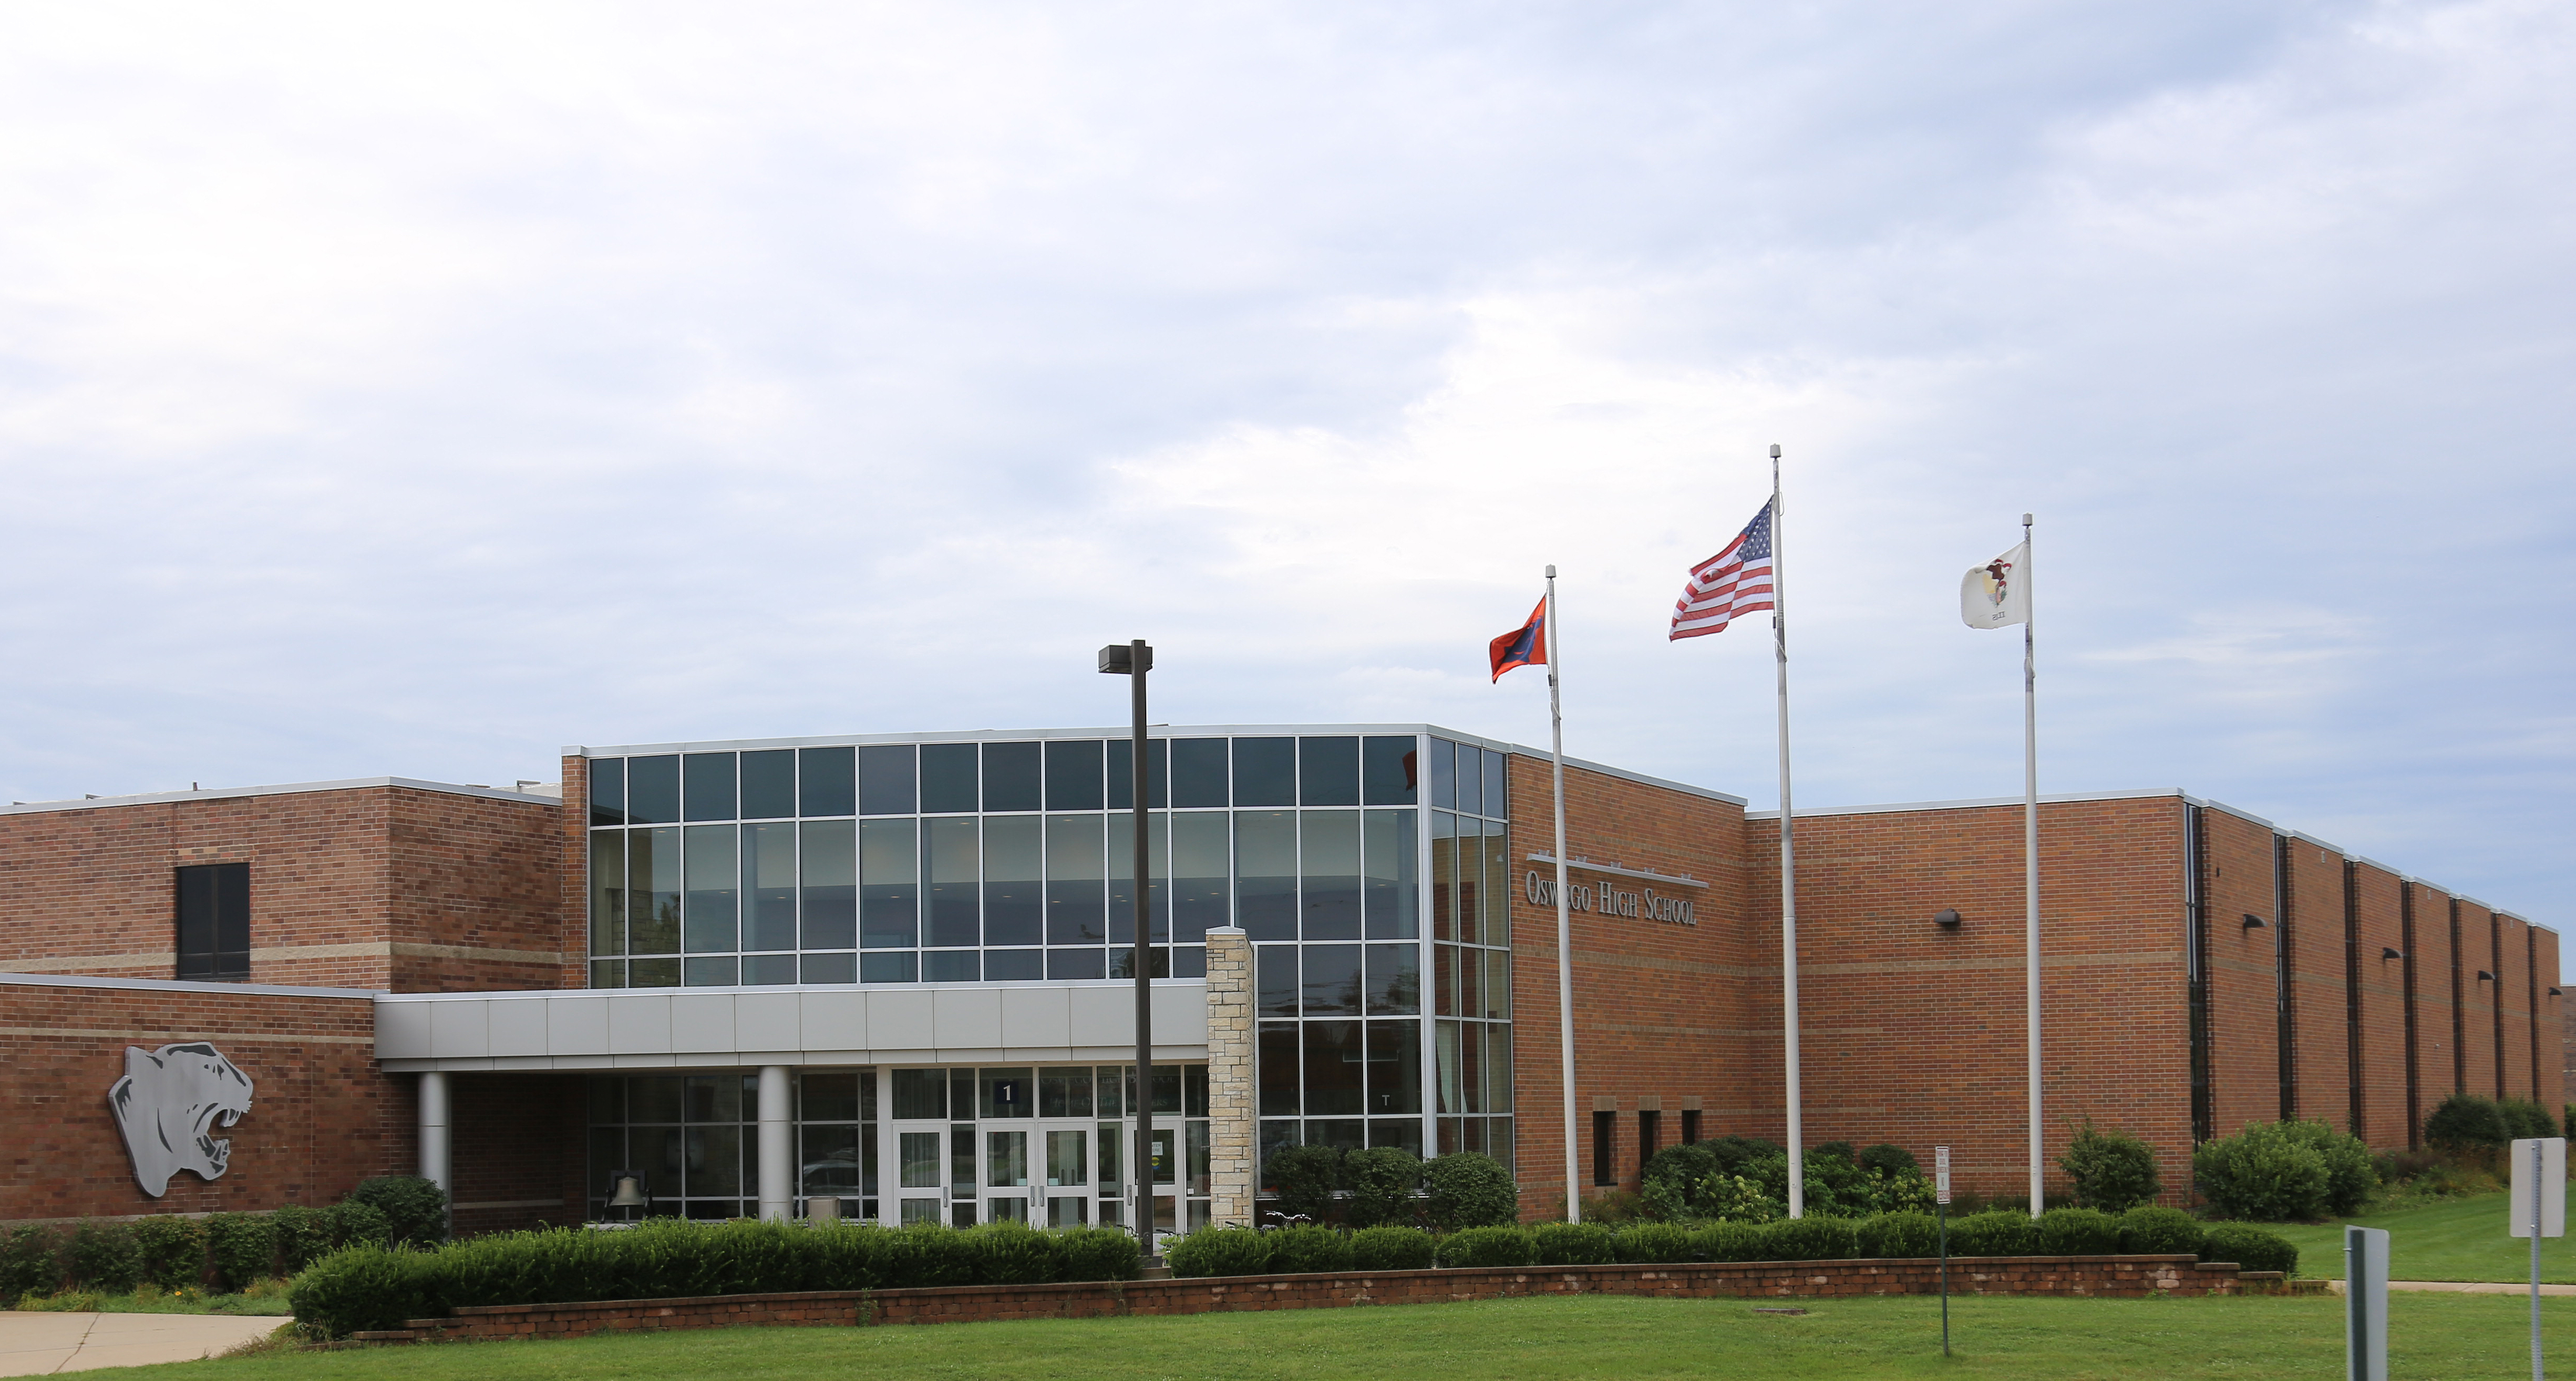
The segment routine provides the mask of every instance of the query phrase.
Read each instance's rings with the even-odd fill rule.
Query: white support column
[[[447,1073],[434,1071],[421,1074],[418,1092],[418,1175],[447,1191],[451,1202],[454,1198],[450,1135],[450,1099]]]
[[[790,1069],[783,1065],[767,1065],[759,1067],[757,1092],[758,1162],[761,1219],[782,1222],[793,1215],[796,1192]]]

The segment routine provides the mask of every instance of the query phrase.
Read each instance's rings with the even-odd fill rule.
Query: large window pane
[[[899,1120],[941,1120],[947,1117],[949,1079],[945,1069],[899,1069],[892,1071],[892,1118]]]
[[[1255,947],[1257,1010],[1260,1016],[1294,1017],[1299,1015],[1298,947],[1291,945],[1264,945]]]
[[[1171,740],[1170,786],[1173,806],[1180,809],[1222,807],[1229,804],[1228,742],[1221,738]]]
[[[1420,1028],[1416,1021],[1374,1021],[1367,1023],[1368,1083],[1367,1098],[1368,1112],[1379,1115],[1419,1113],[1421,1109]]]
[[[631,822],[639,824],[677,823],[680,817],[679,759],[675,754],[628,759],[628,811]]]
[[[1302,1002],[1305,1015],[1361,1013],[1363,979],[1361,945],[1301,945]]]
[[[1041,745],[1034,742],[990,743],[982,745],[983,809],[989,812],[1032,811],[1041,809]]]
[[[799,814],[811,817],[843,816],[856,813],[855,752],[851,747],[804,748],[799,754]]]
[[[689,826],[685,831],[687,886],[686,911],[686,950],[694,954],[737,950],[739,913],[738,890],[740,882],[736,830],[733,826]]]
[[[909,948],[918,943],[918,881],[915,822],[910,820],[870,820],[861,824],[861,946],[872,949]]]
[[[1473,819],[1458,819],[1456,894],[1458,938],[1470,942],[1482,942],[1485,926],[1482,910],[1484,889],[1482,883],[1486,864],[1485,847],[1489,842],[1499,847],[1500,839],[1489,841],[1481,836],[1482,823]]]
[[[1295,739],[1285,738],[1238,738],[1233,740],[1234,804],[1241,806],[1287,806],[1296,804]]]
[[[1048,817],[1046,825],[1047,942],[1059,945],[1096,945],[1106,942],[1105,901],[1105,862],[1102,818],[1097,815],[1060,815]]]
[[[1302,1030],[1305,1114],[1310,1117],[1358,1115],[1364,1111],[1362,1023],[1355,1020],[1305,1021]]]
[[[854,826],[850,821],[808,822],[801,827],[802,947],[811,950],[845,950],[856,944],[857,883]]]
[[[935,983],[982,981],[981,950],[935,950],[923,952],[923,981]]]
[[[1305,939],[1357,939],[1361,936],[1360,813],[1354,810],[1309,810],[1301,813],[1301,867],[1303,904],[1300,936]]]
[[[1442,943],[1433,945],[1433,976],[1431,986],[1432,1013],[1441,1016],[1458,1016],[1458,972],[1460,949],[1454,945]]]
[[[1441,811],[1430,812],[1431,899],[1433,935],[1436,940],[1454,941],[1460,938],[1458,906],[1457,816]]]
[[[1482,750],[1471,745],[1459,744],[1455,746],[1456,762],[1455,767],[1457,808],[1461,813],[1472,814],[1482,813]]]
[[[618,955],[626,952],[626,890],[625,835],[618,831],[595,831],[590,838],[590,953],[594,955]]]
[[[850,1125],[832,1126],[807,1126],[802,1127],[802,1194],[814,1196],[847,1196],[857,1192],[860,1184],[860,1127]]]
[[[1483,883],[1478,892],[1479,931],[1482,943],[1497,946],[1509,946],[1510,861],[1506,826],[1502,822],[1489,820],[1483,823]]]
[[[1116,739],[1105,742],[1107,807],[1113,810],[1133,810],[1133,753],[1131,740]],[[1170,740],[1149,738],[1147,771],[1149,783],[1148,809],[1165,808],[1168,802]]]
[[[789,817],[796,814],[796,754],[794,750],[781,749],[742,753],[740,758],[741,814],[744,819],[767,819]]]
[[[799,980],[806,985],[849,984],[860,980],[856,965],[857,956],[845,951],[834,953],[806,953],[799,957]],[[901,956],[910,959],[909,953]]]
[[[1358,738],[1337,736],[1300,738],[1300,803],[1311,806],[1355,806],[1360,803]]]
[[[1434,1040],[1436,1113],[1445,1115],[1465,1112],[1462,1065],[1463,1056],[1459,1022],[1443,1020],[1435,1023]]]
[[[1419,841],[1416,832],[1416,812],[1411,810],[1371,810],[1364,813],[1363,835],[1365,935],[1373,939],[1414,938],[1417,933]]]
[[[1507,1025],[1494,1025],[1486,1027],[1484,1046],[1487,1062],[1485,1081],[1487,1092],[1487,1110],[1494,1113],[1509,1113],[1514,1111],[1510,1043],[1513,1029]]]
[[[1413,944],[1371,944],[1366,946],[1365,977],[1367,1012],[1372,1015],[1415,1015],[1420,1009],[1419,947]]]
[[[682,881],[680,828],[667,827],[629,832],[629,953],[650,955],[675,954],[679,949]]]
[[[859,1121],[858,1075],[854,1072],[822,1072],[806,1071],[799,1076],[800,1118],[808,1122]]]
[[[1099,741],[1076,740],[1072,741],[1050,741],[1045,746],[1045,785],[1046,809],[1054,811],[1098,810],[1102,808],[1104,787],[1102,745]]]
[[[689,821],[729,820],[736,818],[735,754],[730,753],[700,753],[683,755],[683,794],[684,818]]]
[[[908,983],[919,981],[917,953],[907,950],[870,950],[859,954],[858,982],[865,984],[892,983]]]
[[[596,826],[612,826],[626,823],[624,759],[589,759],[587,771],[590,806],[590,823]]]
[[[921,810],[925,813],[975,812],[980,807],[978,745],[971,743],[923,744],[920,749],[920,788]]]
[[[1230,925],[1230,817],[1224,812],[1177,813],[1171,817],[1174,935],[1175,943],[1192,944],[1203,940],[1207,929]]]
[[[1301,1058],[1298,1024],[1291,1022],[1262,1022],[1258,1028],[1258,1046],[1259,1112],[1265,1116],[1297,1116],[1300,1110],[1299,1071]]]
[[[1293,811],[1237,812],[1234,817],[1239,923],[1253,940],[1292,940],[1297,938],[1297,900],[1296,823]]]
[[[977,819],[931,819],[923,822],[923,896],[925,904],[927,945],[935,946],[972,946],[980,943],[978,887],[980,879],[978,825]]]
[[[879,745],[859,747],[857,755],[858,800],[862,813],[873,815],[900,815],[913,813],[916,802],[916,778],[915,749],[912,745]]]
[[[1056,948],[1047,951],[1046,972],[1050,981],[1098,979],[1106,977],[1106,952],[1098,946],[1081,948]]]
[[[1510,1020],[1510,952],[1498,949],[1482,950],[1485,978],[1483,985],[1483,1016],[1492,1020]]]
[[[1430,759],[1428,777],[1432,805],[1443,809],[1454,809],[1457,804],[1457,778],[1454,764],[1455,744],[1447,740],[1434,738],[1429,740]]]
[[[749,904],[744,949],[766,951],[785,950],[797,948],[797,902],[796,825],[791,822],[743,826],[743,881]]]
[[[1417,745],[1413,736],[1371,736],[1363,742],[1363,782],[1365,803],[1371,805],[1413,805],[1417,799]]]
[[[1111,945],[1133,945],[1136,895],[1133,889],[1134,850],[1133,817],[1131,813],[1113,813],[1106,817],[1109,879],[1108,928]],[[1154,811],[1148,815],[1148,903],[1152,942],[1168,940],[1169,916],[1168,883],[1170,865],[1168,847],[1169,814]]]
[[[1505,817],[1508,813],[1507,770],[1508,754],[1488,750],[1484,756],[1485,785],[1484,790],[1484,814],[1493,817]]]
[[[1089,1067],[1045,1069],[1039,1075],[1039,1116],[1047,1118],[1086,1118],[1093,1115],[1092,1072]]]
[[[1035,816],[987,818],[984,823],[984,944],[989,945],[1034,945],[1040,942],[1044,910],[1042,891],[1043,821]],[[937,821],[933,828],[953,822]]]

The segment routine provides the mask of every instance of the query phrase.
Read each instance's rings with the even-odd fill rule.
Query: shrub
[[[2288,1274],[2296,1271],[2299,1255],[2297,1247],[2287,1239],[2269,1231],[2243,1224],[2219,1223],[2208,1228],[2206,1245],[2200,1255],[2203,1261],[2233,1261],[2246,1271],[2278,1271]]]
[[[329,1212],[300,1205],[287,1205],[270,1214],[277,1241],[282,1272],[290,1277],[328,1253],[333,1247],[333,1223]]]
[[[1764,1259],[1783,1260],[1827,1260],[1852,1258],[1857,1252],[1857,1235],[1853,1221],[1833,1217],[1809,1216],[1766,1224],[1761,1230],[1767,1250]]]
[[[1175,1277],[1256,1275],[1269,1273],[1273,1240],[1281,1234],[1237,1226],[1214,1226],[1200,1229],[1171,1242],[1165,1250],[1166,1261]]]
[[[2201,1254],[2206,1244],[2207,1232],[2200,1222],[2180,1210],[2168,1207],[2144,1205],[2129,1210],[2119,1217],[2119,1251],[2130,1254]]]
[[[1764,1139],[1732,1135],[1696,1144],[1706,1149],[1715,1160],[1715,1172],[1732,1175],[1744,1173],[1744,1167],[1754,1161],[1776,1156],[1785,1158],[1785,1148]]]
[[[2301,1120],[2278,1124],[2289,1138],[2316,1151],[2324,1163],[2327,1178],[2322,1209],[2329,1216],[2343,1216],[2358,1211],[2379,1186],[2375,1163],[2365,1144],[2357,1138],[2337,1131],[2321,1120]]]
[[[1064,1279],[1064,1258],[1060,1239],[1021,1222],[1004,1220],[981,1224],[962,1233],[964,1251],[973,1263],[974,1284],[985,1285],[1042,1283]],[[781,1224],[747,1225],[724,1236],[738,1245],[758,1244],[760,1228],[781,1232],[794,1231]],[[742,1285],[733,1288],[746,1290],[753,1287]]]
[[[434,1305],[427,1286],[434,1257],[365,1243],[336,1253],[299,1276],[288,1294],[297,1321],[336,1339],[357,1331],[400,1328],[411,1318],[426,1316]]]
[[[1491,1267],[1534,1265],[1533,1245],[1529,1234],[1517,1227],[1483,1226],[1459,1231],[1440,1241],[1437,1258],[1438,1264],[1447,1267]]]
[[[1431,1235],[1417,1228],[1389,1224],[1359,1230],[1350,1237],[1350,1265],[1354,1270],[1419,1270],[1431,1268],[1436,1258],[1436,1241]]]
[[[396,1241],[425,1245],[447,1241],[449,1199],[446,1191],[432,1181],[416,1176],[379,1176],[360,1181],[343,1202],[365,1204],[383,1214]]]
[[[1417,1191],[1424,1170],[1420,1158],[1401,1147],[1374,1147],[1349,1153],[1343,1160],[1343,1175],[1353,1193],[1347,1211],[1349,1223],[1364,1229],[1382,1224],[1412,1224],[1417,1216]]]
[[[2321,1215],[2328,1198],[2329,1176],[2325,1156],[2279,1122],[2250,1123],[2236,1135],[2206,1142],[2195,1151],[2194,1168],[2202,1191],[2219,1217],[2272,1221],[2313,1219]]]
[[[1963,1256],[2023,1256],[2039,1254],[2039,1230],[2035,1221],[2025,1212],[2004,1210],[1985,1212],[1952,1220],[1949,1226],[1951,1254]]]
[[[871,1254],[882,1283],[880,1288],[929,1288],[973,1283],[971,1266],[956,1246],[958,1231],[938,1222],[921,1222],[897,1228],[872,1241],[877,1249]]]
[[[2449,1096],[2426,1118],[2424,1140],[2437,1145],[2457,1149],[2504,1147],[2512,1138],[2501,1109],[2494,1100],[2460,1091]]]
[[[2552,1118],[2545,1108],[2535,1101],[2517,1098],[2499,1100],[2498,1108],[2510,1139],[2542,1139],[2562,1135],[2558,1119]]]
[[[1336,1229],[1318,1224],[1298,1224],[1270,1232],[1270,1272],[1279,1274],[1340,1272],[1351,1269],[1352,1255],[1349,1239]]]
[[[332,1240],[339,1246],[358,1245],[392,1245],[395,1230],[386,1215],[371,1205],[357,1202],[343,1202],[329,1210]]]
[[[1697,1214],[1696,1191],[1702,1181],[1719,1172],[1718,1158],[1706,1142],[1666,1147],[1648,1159],[1641,1174],[1641,1194],[1648,1216],[1667,1221]]]
[[[1906,1173],[1921,1174],[1920,1166],[1915,1156],[1902,1147],[1887,1143],[1881,1143],[1866,1148],[1853,1157],[1855,1163],[1864,1169],[1893,1179]]]
[[[2113,1254],[2119,1252],[2119,1220],[2113,1215],[2089,1208],[2058,1208],[2045,1211],[2037,1221],[2040,1252],[2049,1255],[2098,1255]]]
[[[1276,1212],[1285,1217],[1300,1217],[1320,1224],[1332,1209],[1334,1191],[1340,1184],[1342,1151],[1329,1145],[1281,1146],[1270,1153],[1264,1167],[1265,1176],[1275,1192]]]
[[[49,1228],[38,1226],[0,1227],[0,1309],[23,1295],[49,1295],[61,1284],[61,1270],[54,1233]]]
[[[1061,1242],[1063,1267],[1060,1279],[1068,1281],[1131,1280],[1141,1277],[1142,1255],[1138,1240],[1129,1232],[1108,1226],[1069,1227],[1055,1234]]]
[[[1647,1263],[1677,1263],[1697,1260],[1690,1231],[1676,1224],[1660,1222],[1630,1224],[1615,1235],[1616,1258],[1624,1262]]]
[[[275,1273],[276,1247],[275,1225],[270,1215],[255,1213],[214,1213],[205,1220],[204,1232],[207,1256],[230,1290],[237,1292]]]
[[[1529,1229],[1536,1264],[1549,1266],[1607,1264],[1619,1260],[1614,1236],[1608,1228],[1596,1223],[1549,1222],[1539,1224]]]
[[[164,1291],[173,1292],[200,1285],[206,1258],[206,1229],[202,1221],[174,1216],[156,1216],[141,1219],[131,1224],[138,1252],[140,1280]]]
[[[1703,1178],[1693,1196],[1697,1215],[1714,1221],[1754,1224],[1771,1222],[1785,1216],[1785,1203],[1766,1190],[1760,1183],[1743,1175],[1721,1174]]]
[[[2099,1128],[2088,1117],[2079,1126],[2068,1150],[2057,1162],[2073,1181],[2076,1200],[2084,1207],[2115,1214],[2154,1200],[2161,1190],[2155,1151],[2143,1140],[2118,1128]]]
[[[1939,1251],[1941,1222],[1932,1215],[1916,1212],[1900,1212],[1876,1215],[1859,1221],[1855,1226],[1855,1254],[1864,1258],[1913,1258],[1933,1256]]]
[[[1474,1152],[1456,1152],[1434,1158],[1423,1167],[1428,1193],[1424,1206],[1431,1225],[1445,1231],[1505,1225],[1517,1221],[1520,1195],[1508,1171],[1494,1158]]]
[[[77,1227],[62,1255],[70,1276],[77,1285],[105,1294],[129,1294],[140,1280],[141,1257],[132,1231],[127,1225],[85,1221]]]
[[[1692,1253],[1696,1259],[1714,1262],[1754,1261],[1767,1259],[1767,1239],[1761,1224],[1721,1222],[1692,1232],[1690,1237]]]

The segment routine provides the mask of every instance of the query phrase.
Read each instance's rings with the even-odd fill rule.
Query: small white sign
[[[1935,1149],[1935,1173],[1936,1203],[1947,1206],[1951,1201],[1950,1156],[1948,1147],[1942,1146]]]
[[[2565,1236],[2566,1174],[2566,1139],[2558,1138],[2514,1140],[2511,1147],[2511,1186],[2509,1222],[2511,1236],[2525,1239],[2532,1235],[2534,1212],[2533,1194],[2537,1190],[2541,1235],[2548,1238]],[[2539,1152],[2535,1168],[2535,1146]]]

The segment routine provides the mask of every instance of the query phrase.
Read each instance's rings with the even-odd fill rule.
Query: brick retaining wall
[[[1938,1263],[1930,1258],[1845,1261],[1652,1264],[1329,1273],[872,1291],[840,1291],[460,1308],[451,1318],[414,1320],[407,1329],[356,1335],[378,1342],[581,1336],[605,1331],[649,1331],[753,1325],[879,1325],[1109,1317],[1426,1303],[1547,1295],[1611,1294],[1690,1298],[1793,1298],[1932,1293],[1938,1290]],[[2241,1273],[2233,1263],[2198,1263],[2189,1255],[2108,1255],[2057,1257],[1952,1258],[1949,1283],[1954,1294],[2139,1297],[2158,1294],[2232,1295],[2278,1278],[2272,1273]]]

